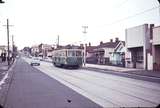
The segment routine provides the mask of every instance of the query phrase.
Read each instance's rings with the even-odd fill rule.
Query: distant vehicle
[[[52,62],[52,59],[50,57],[46,57],[45,56],[44,61],[51,62]]]
[[[36,57],[41,61],[43,61],[43,58],[41,57]]]
[[[40,58],[40,61],[43,61],[43,58]]]
[[[31,54],[30,56],[29,54],[28,58],[32,58]]]
[[[83,56],[82,49],[62,49],[58,50],[55,50],[53,53],[52,61],[55,66],[64,67],[73,67],[80,68],[78,67],[82,66]]]
[[[17,54],[16,58],[20,58],[19,54],[18,56]]]
[[[40,61],[39,58],[35,57],[32,57],[31,64],[30,62],[31,66],[37,65],[35,66],[38,66],[40,65]]]

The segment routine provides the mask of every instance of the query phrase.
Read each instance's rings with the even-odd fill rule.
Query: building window
[[[143,62],[143,52],[142,51],[138,51],[137,54],[137,62]]]

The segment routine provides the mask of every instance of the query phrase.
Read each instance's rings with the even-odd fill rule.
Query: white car
[[[33,57],[30,64],[32,65],[30,66],[35,66],[33,65],[39,66],[40,65],[40,61],[39,58],[35,57]]]
[[[52,62],[52,59],[48,57],[47,57],[43,59],[45,60],[43,61]]]

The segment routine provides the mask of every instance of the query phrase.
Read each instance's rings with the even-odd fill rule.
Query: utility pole
[[[9,46],[9,20],[7,18],[7,35],[8,47],[8,58],[7,56],[8,65],[10,65],[10,59],[9,55],[10,57]]]
[[[12,35],[12,50],[14,50],[14,35]]]
[[[14,62],[15,53],[14,50],[14,35],[12,35],[12,56]]]
[[[86,38],[85,40],[86,36],[86,32],[87,34],[86,28],[87,30],[88,26],[82,26],[83,30],[84,29],[82,33],[84,34],[84,67],[86,63]]]
[[[14,25],[9,25],[9,19],[7,19],[7,25],[3,25],[6,26],[7,26],[7,41],[8,51],[8,55],[7,59],[8,63],[8,67],[10,64],[10,59],[9,55],[10,57],[9,44],[9,26],[13,26]]]

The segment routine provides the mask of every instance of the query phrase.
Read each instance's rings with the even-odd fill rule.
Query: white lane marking
[[[8,77],[8,71],[6,74],[0,82],[0,88],[1,90],[1,86],[5,83],[5,81]]]

